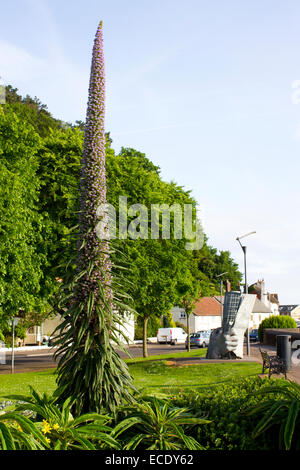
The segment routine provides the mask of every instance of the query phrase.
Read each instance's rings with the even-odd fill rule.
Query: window
[[[34,334],[35,332],[35,327],[30,327],[27,331],[28,334]]]
[[[186,312],[185,311],[181,311],[180,316],[180,318],[186,318]]]

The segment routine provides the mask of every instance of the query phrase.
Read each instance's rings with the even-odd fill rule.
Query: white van
[[[166,343],[172,344],[174,345],[178,343],[185,343],[185,342],[187,335],[183,329],[179,328],[175,327],[177,328],[162,328],[158,329],[157,334],[157,341],[159,344]]]

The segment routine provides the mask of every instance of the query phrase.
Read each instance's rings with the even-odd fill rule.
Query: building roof
[[[200,301],[196,303],[195,307],[194,312],[193,312],[195,316],[221,316],[221,306],[219,301],[214,297],[202,297]]]
[[[257,298],[256,297],[255,302],[253,308],[252,313],[272,313],[272,310],[267,306],[260,300]]]
[[[280,305],[279,308],[279,312],[281,313],[286,312],[290,312],[299,306],[299,304],[294,304],[296,305]]]
[[[194,312],[193,312],[195,316],[221,316],[221,296],[215,296],[213,297],[203,297],[200,301],[196,303]],[[272,310],[257,298],[256,297],[252,312],[253,313],[272,313]],[[224,295],[222,301],[224,302]]]

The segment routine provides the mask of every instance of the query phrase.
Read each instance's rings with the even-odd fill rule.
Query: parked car
[[[159,328],[157,332],[157,342],[160,344],[167,343],[175,345],[175,344],[180,343],[185,343],[185,342],[187,335],[183,329],[181,328]]]
[[[249,334],[249,337],[250,341],[257,342],[258,340],[258,331],[257,329],[253,329]]]
[[[198,333],[202,333],[200,334],[207,333],[209,337],[210,335],[213,330],[209,329],[210,330],[202,330],[195,332]]]
[[[190,336],[190,345],[191,347],[195,346],[200,348],[201,347],[205,348],[209,343],[210,337],[210,332],[208,331],[200,331],[196,333],[192,333]],[[187,350],[188,348],[188,338],[187,337],[185,344]]]

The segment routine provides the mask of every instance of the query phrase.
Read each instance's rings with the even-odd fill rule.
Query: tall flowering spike
[[[62,401],[69,397],[74,399],[74,409],[76,414],[92,411],[101,412],[105,410],[113,413],[117,406],[125,401],[132,401],[132,381],[127,367],[115,350],[112,343],[122,348],[119,335],[122,322],[114,307],[121,296],[112,288],[115,275],[112,279],[108,240],[100,240],[95,233],[98,222],[97,208],[106,201],[105,144],[105,130],[104,126],[105,110],[105,82],[102,27],[102,21],[97,31],[94,43],[84,144],[80,185],[80,205],[77,272],[72,282],[62,287],[63,294],[60,306],[64,318],[62,324],[58,327],[56,345],[59,346],[55,354],[58,359],[58,384]]]
[[[93,290],[97,296],[97,281],[102,281],[109,302],[111,298],[110,279],[110,262],[108,252],[108,242],[97,237],[95,229],[97,225],[97,208],[106,201],[105,143],[105,72],[103,48],[102,22],[100,22],[95,38],[93,52],[90,81],[84,144],[82,161],[81,182],[80,215],[79,219],[80,235],[79,243],[84,247],[79,251],[78,264],[79,271],[83,271],[90,262],[94,263],[92,275],[83,279],[80,288],[79,295],[82,301],[89,291]]]

